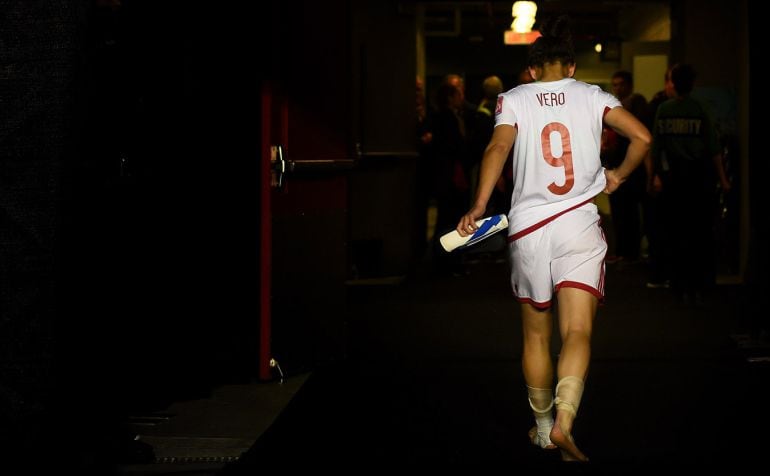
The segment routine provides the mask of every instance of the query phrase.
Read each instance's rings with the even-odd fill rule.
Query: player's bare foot
[[[557,418],[557,420],[550,434],[551,441],[561,450],[562,456],[562,460],[567,461],[576,461],[585,462],[589,460],[576,446],[570,433],[563,431]]]
[[[528,435],[530,439],[533,444],[540,447],[544,449],[556,449],[557,447],[556,445],[546,439],[542,438],[537,431],[537,426],[534,426],[529,430]]]

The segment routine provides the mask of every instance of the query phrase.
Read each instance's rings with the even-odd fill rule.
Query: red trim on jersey
[[[602,115],[602,120],[604,120],[604,118],[606,115],[611,109],[611,108],[607,106],[606,105]]]
[[[593,200],[593,197],[587,200],[571,207],[558,213],[535,224],[508,237],[508,241],[512,242],[532,232],[554,220],[560,216],[570,211],[580,207]]]
[[[572,281],[563,281],[558,284],[555,289],[556,292],[563,288],[574,288],[583,290],[593,295],[598,298],[600,302],[604,300],[603,294],[598,290],[594,288],[583,283]]]

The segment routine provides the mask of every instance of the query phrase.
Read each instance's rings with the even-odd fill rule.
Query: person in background
[[[671,264],[673,257],[670,252],[670,246],[671,214],[666,201],[666,195],[663,191],[663,184],[666,179],[667,167],[655,166],[650,158],[652,173],[648,174],[647,191],[643,206],[643,213],[644,230],[648,241],[648,279],[645,286],[652,289],[669,288],[670,284]],[[655,94],[648,104],[648,127],[653,131],[653,121],[660,105],[675,96],[675,92],[671,78],[671,68],[668,68],[664,76],[664,88]],[[660,163],[665,163],[665,158],[661,156]]]
[[[498,97],[504,90],[503,81],[497,76],[493,75],[486,77],[482,83],[483,97],[477,109],[478,133],[474,139],[472,152],[477,158],[472,172],[473,194],[478,181],[478,176],[481,160],[485,148],[492,136],[495,124],[494,114]],[[506,213],[508,204],[507,202],[510,195],[510,170],[508,166],[505,173],[500,177],[490,200],[490,214]]]
[[[671,224],[672,252],[676,259],[672,261],[672,287],[687,302],[702,303],[704,291],[715,284],[714,234],[712,227],[712,218],[718,186],[726,193],[732,188],[724,169],[722,155],[714,123],[702,104],[690,96],[696,77],[694,67],[686,64],[677,64],[671,68],[671,77],[676,97],[659,105],[654,123],[652,158],[658,169],[667,170],[667,181],[663,185],[671,211],[674,215]]]
[[[627,263],[636,263],[640,258],[642,232],[641,207],[645,195],[646,177],[648,171],[641,167],[634,171],[623,188],[609,197],[611,217],[614,233],[615,248],[613,256],[608,257],[608,263],[623,261]],[[631,73],[627,71],[619,71],[613,74],[611,81],[612,91],[624,108],[642,122],[647,124],[647,103],[643,96],[633,93],[633,79]],[[629,141],[608,127],[605,133],[605,149],[602,154],[605,167],[615,168],[624,160]]]
[[[479,112],[478,107],[467,100],[465,82],[462,76],[453,73],[447,75],[443,78],[442,85],[449,85],[454,87],[460,92],[461,98],[461,103],[457,111],[457,115],[462,123],[467,146],[462,159],[462,164],[464,173],[468,181],[469,190],[475,189],[474,169],[477,169],[480,162],[484,147],[488,139],[486,126],[483,114]]]
[[[468,135],[462,111],[464,96],[460,88],[452,84],[444,83],[438,87],[436,98],[437,109],[432,113],[430,121],[432,135],[430,156],[432,161],[430,167],[432,183],[432,196],[437,209],[435,229],[432,246],[435,269],[439,274],[449,274],[458,277],[466,273],[459,253],[446,253],[441,246],[439,240],[442,235],[453,228],[456,216],[466,209],[469,201],[468,155]]]
[[[483,79],[482,86],[483,97],[477,109],[483,116],[493,118],[498,95],[504,91],[503,81],[497,76],[493,75]]]

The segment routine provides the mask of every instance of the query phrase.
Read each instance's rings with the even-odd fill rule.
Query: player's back
[[[517,137],[514,146],[513,166],[514,188],[509,216],[513,233],[590,200],[604,188],[605,180],[599,154],[603,115],[610,109],[621,105],[616,98],[597,87],[568,78],[557,81],[529,83],[503,93],[496,124],[508,124],[517,128]]]

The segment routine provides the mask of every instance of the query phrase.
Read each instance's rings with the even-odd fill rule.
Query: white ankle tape
[[[552,389],[544,389],[527,386],[529,404],[533,411],[536,423],[536,432],[530,435],[532,443],[543,448],[553,447],[549,436],[554,423],[552,412],[552,408],[554,404],[553,393]]]
[[[566,376],[559,381],[556,387],[556,395],[554,402],[558,410],[568,412],[576,416],[580,403],[584,387],[584,383],[582,379],[574,376]]]
[[[549,414],[554,404],[553,394],[552,389],[544,389],[527,386],[528,398],[530,406],[536,414]]]

